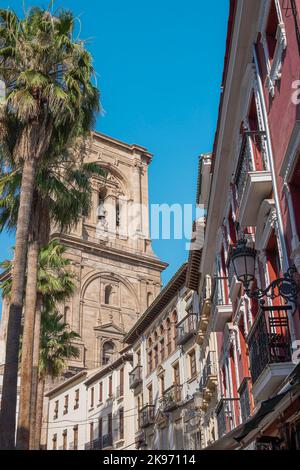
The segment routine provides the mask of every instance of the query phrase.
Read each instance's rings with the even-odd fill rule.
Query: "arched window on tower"
[[[106,195],[104,191],[100,191],[98,195],[98,206],[97,215],[98,221],[103,222],[105,222],[106,215],[105,206],[105,197]]]
[[[102,365],[106,365],[110,363],[112,361],[115,351],[115,346],[113,342],[111,341],[107,341],[103,344],[102,353]]]
[[[105,288],[104,297],[104,302],[107,306],[108,305],[111,303],[112,297],[112,290],[113,290],[111,285],[107,285]]]

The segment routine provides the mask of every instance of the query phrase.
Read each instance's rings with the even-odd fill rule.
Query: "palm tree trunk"
[[[37,397],[36,408],[36,423],[35,438],[35,442],[34,446],[36,450],[40,448],[41,437],[42,423],[43,413],[44,393],[45,383],[45,379],[44,377],[40,377],[38,381]]]
[[[40,338],[41,320],[41,315],[42,301],[41,296],[42,295],[38,294],[34,328],[34,337],[33,354],[32,377],[31,407],[30,420],[30,449],[32,450],[37,449],[36,444],[36,419],[37,403],[38,385],[39,363]]]
[[[38,259],[39,255],[39,245],[37,241],[31,240],[28,247],[27,276],[27,280],[25,302],[24,324],[22,342],[22,349],[20,381],[19,413],[18,420],[17,442],[16,445],[17,449],[24,450],[29,449],[31,401],[32,389],[33,350],[34,339],[35,321],[37,293]]]
[[[20,204],[18,214],[14,259],[12,277],[11,301],[9,313],[6,348],[6,358],[4,370],[0,419],[0,449],[13,449],[15,444],[17,398],[18,370],[19,343],[21,328],[21,321],[23,305],[23,298],[25,283],[25,277],[30,220],[34,188],[36,169],[36,161],[33,159],[24,162],[20,194]]]

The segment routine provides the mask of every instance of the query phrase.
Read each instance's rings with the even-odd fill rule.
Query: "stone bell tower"
[[[58,239],[68,247],[66,256],[72,260],[72,268],[78,281],[78,286],[72,298],[59,308],[72,329],[79,333],[81,338],[79,342],[80,358],[70,363],[70,368],[80,369],[84,367],[91,369],[104,365],[111,361],[120,349],[123,337],[161,290],[161,273],[167,265],[159,260],[153,252],[149,232],[148,179],[148,169],[152,156],[145,148],[137,145],[130,145],[99,133],[93,132],[84,149],[84,162],[97,162],[107,173],[106,177],[94,177],[93,184],[92,206],[89,214],[81,219],[77,226],[68,233],[63,234],[53,231],[52,238]]]

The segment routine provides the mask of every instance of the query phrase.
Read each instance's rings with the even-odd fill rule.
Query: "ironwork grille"
[[[250,367],[253,383],[255,383],[265,368],[268,364],[290,362],[291,360],[291,352],[290,337],[288,317],[288,313],[289,307],[280,306],[276,307],[261,307],[260,313],[253,326],[249,334],[248,341],[249,349]]]

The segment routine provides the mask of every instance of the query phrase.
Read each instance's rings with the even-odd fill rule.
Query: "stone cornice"
[[[127,262],[130,261],[136,264],[144,265],[145,267],[156,268],[161,271],[162,271],[168,267],[168,263],[163,262],[156,258],[142,253],[137,251],[133,253],[113,247],[107,245],[85,240],[69,235],[58,233],[53,233],[50,239],[57,239],[66,246],[79,249],[88,252],[88,251],[100,254],[104,257],[110,257],[114,256],[118,258],[119,261]]]

